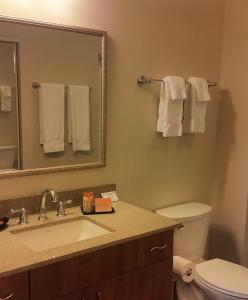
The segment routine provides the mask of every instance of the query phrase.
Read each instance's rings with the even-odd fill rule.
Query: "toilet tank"
[[[174,239],[174,255],[180,256],[186,259],[193,261],[198,261],[203,258],[206,249],[206,245],[209,227],[210,215],[212,208],[208,205],[200,203],[194,202],[183,204],[162,209],[155,211],[160,215],[180,221],[184,226],[181,230],[175,230]]]
[[[0,170],[6,169],[10,169],[14,168],[15,157],[16,147],[17,146],[11,145],[9,146],[0,146]]]

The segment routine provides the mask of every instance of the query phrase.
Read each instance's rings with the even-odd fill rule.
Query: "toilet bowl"
[[[194,262],[196,269],[193,281],[192,283],[185,283],[179,280],[176,287],[178,300],[237,300],[248,299],[248,269],[244,267],[220,259],[216,259],[205,261],[203,259],[206,245],[209,222],[209,218],[211,207],[205,204],[193,202],[184,204],[158,210],[156,212],[163,216],[175,219],[181,222],[184,226],[183,230],[176,231],[174,237],[174,255],[180,256]]]
[[[206,297],[206,299],[213,300],[221,300],[248,299],[248,269],[239,265],[232,263],[219,259],[214,259],[196,265],[196,271],[194,281],[198,287],[202,290]]]
[[[204,294],[203,295],[203,290],[200,288],[193,282],[191,284],[187,284],[182,281],[178,281],[176,285],[176,289],[177,299],[184,300],[206,300],[206,298]]]

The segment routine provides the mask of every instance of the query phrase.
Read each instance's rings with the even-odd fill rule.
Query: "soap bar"
[[[111,212],[112,211],[112,207],[110,206],[98,205],[100,206],[96,206],[95,208],[95,212]]]
[[[112,200],[111,198],[95,198],[95,206],[102,205],[110,205],[111,207]]]
[[[95,212],[111,212],[112,210],[112,205],[111,207],[112,201],[112,199],[110,198],[96,198],[95,201]]]

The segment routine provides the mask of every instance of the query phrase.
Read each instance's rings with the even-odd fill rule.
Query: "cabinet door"
[[[137,241],[131,241],[118,245],[114,246],[81,256],[79,262],[79,280],[80,288],[84,288],[95,283],[109,279],[136,269],[137,267]]]
[[[153,265],[153,295],[152,299],[155,300],[170,300],[172,299],[173,279],[173,261],[172,257],[167,259],[159,262]]]
[[[31,300],[48,300],[68,294],[79,290],[79,258],[73,258],[60,262],[49,265],[30,271],[30,282]]]
[[[28,273],[26,272],[6,277],[0,279],[0,299],[26,300],[30,299],[29,298],[29,292]]]
[[[121,276],[116,277],[112,279],[104,281],[98,284],[92,288],[92,300],[152,300],[153,282],[152,277],[153,271],[153,267],[152,265],[145,268],[127,273]]]

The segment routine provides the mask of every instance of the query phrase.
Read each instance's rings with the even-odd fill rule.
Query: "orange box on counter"
[[[111,212],[112,210],[112,199],[110,198],[95,198],[95,212]]]

